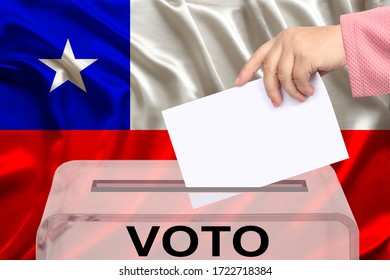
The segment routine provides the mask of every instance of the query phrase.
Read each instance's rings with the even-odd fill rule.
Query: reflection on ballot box
[[[335,173],[330,165],[262,188],[189,188],[185,186],[176,161],[73,161],[60,166],[55,174],[52,187],[37,235],[37,259],[228,259],[358,259],[358,228]],[[191,200],[195,195],[210,196],[221,193],[233,193],[231,197],[197,208],[192,207]]]

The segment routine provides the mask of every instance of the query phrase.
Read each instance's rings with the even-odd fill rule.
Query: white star
[[[50,92],[51,92],[61,85],[67,81],[71,82],[77,86],[85,92],[87,92],[81,76],[81,71],[89,66],[98,59],[75,59],[73,51],[69,39],[68,39],[65,46],[61,59],[38,59],[49,67],[56,71],[56,74],[51,87]]]

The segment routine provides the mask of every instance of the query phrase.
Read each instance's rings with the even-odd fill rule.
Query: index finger
[[[264,59],[268,53],[271,49],[274,43],[274,39],[271,39],[271,40],[262,45],[251,57],[243,67],[239,74],[235,83],[236,86],[241,86],[247,83],[260,68],[263,63]]]

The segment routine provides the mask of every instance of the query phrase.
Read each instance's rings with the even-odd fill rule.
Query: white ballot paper
[[[253,81],[242,87],[236,87],[163,111],[163,115],[185,183],[187,187],[261,187],[348,158],[348,154],[326,89],[318,74],[312,77],[311,83],[315,89],[315,94],[302,103],[283,93],[283,104],[278,108],[274,108],[266,94],[262,80]],[[193,207],[198,207],[221,199],[230,195],[222,194],[215,194],[206,196],[191,196]]]

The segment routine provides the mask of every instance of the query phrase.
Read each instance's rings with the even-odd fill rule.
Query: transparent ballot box
[[[40,226],[37,233],[37,259],[151,259],[155,260],[176,259],[358,259],[358,228],[333,168],[328,166],[263,187],[255,188],[194,188],[186,187],[176,161],[73,161],[64,164],[57,169]],[[228,196],[229,197],[198,207],[193,207],[194,200]]]

